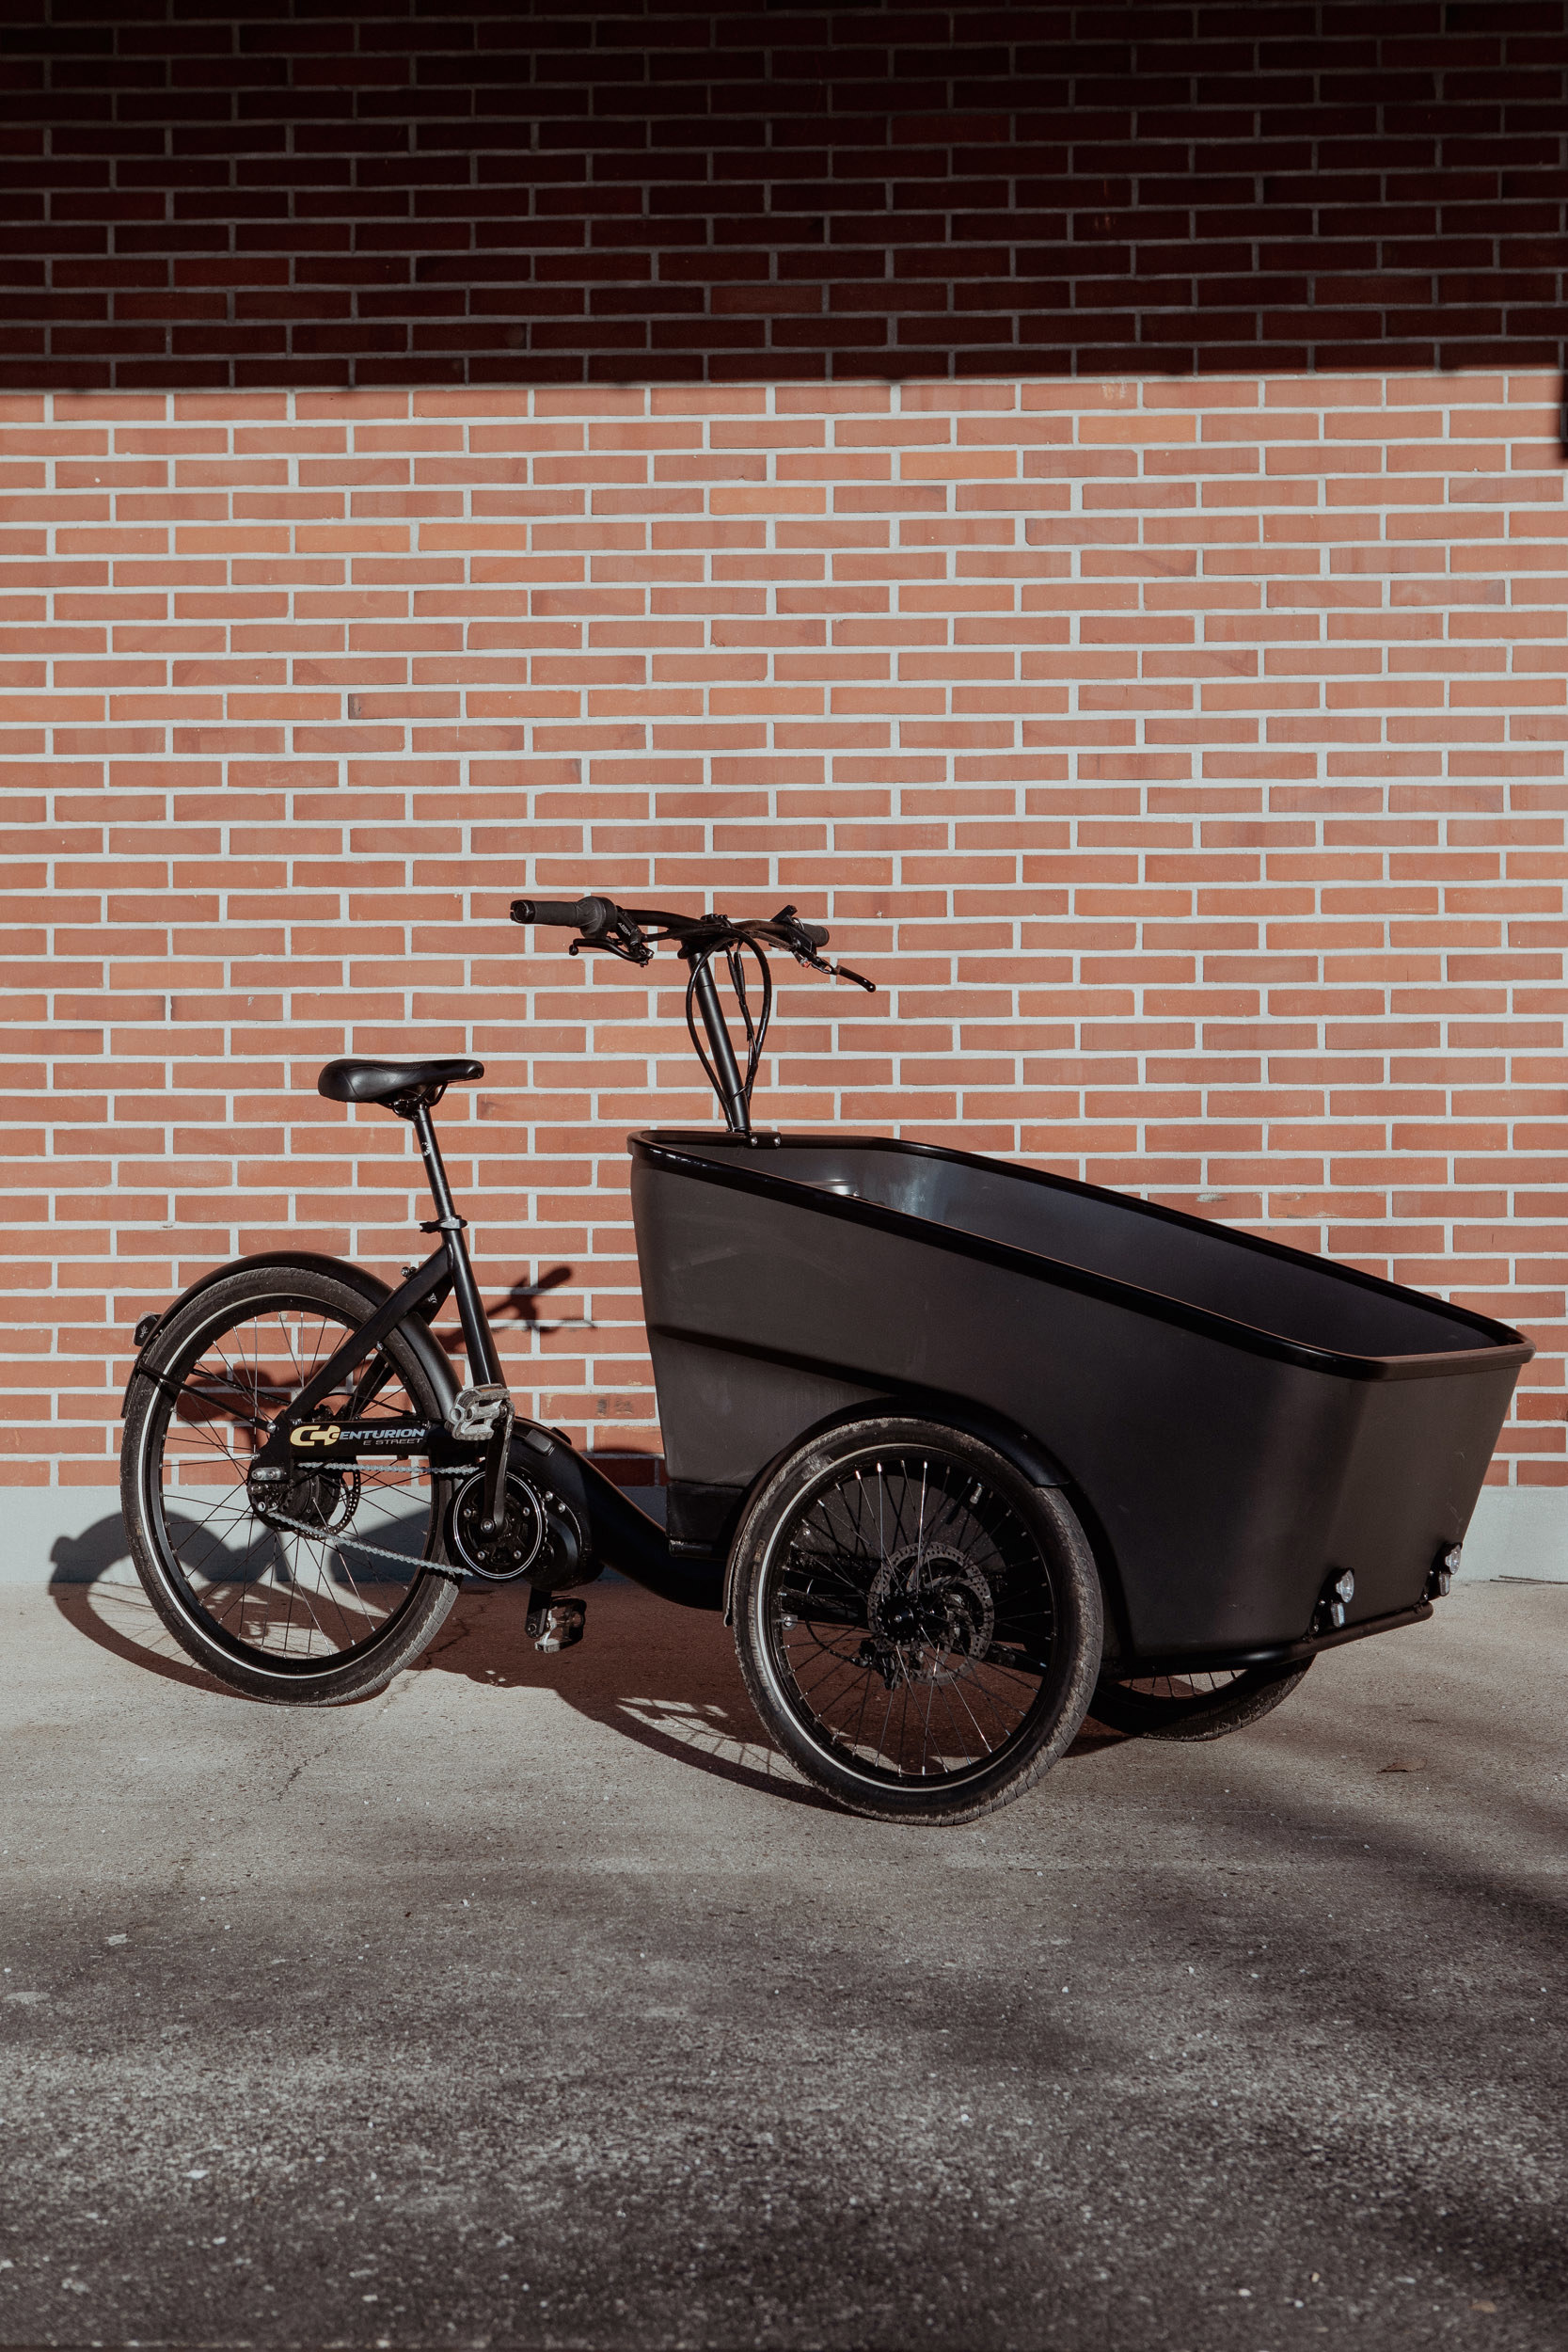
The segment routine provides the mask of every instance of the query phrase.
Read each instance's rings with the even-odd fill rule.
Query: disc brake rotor
[[[959,1679],[984,1659],[995,1631],[995,1607],[989,1581],[962,1552],[949,1546],[910,1545],[883,1561],[866,1597],[870,1639],[862,1646],[861,1661],[879,1671],[890,1689],[899,1683],[939,1685]]]

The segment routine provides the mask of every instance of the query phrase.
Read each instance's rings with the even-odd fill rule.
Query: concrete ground
[[[1429,1627],[1328,1655],[1267,1724],[1206,1748],[1085,1738],[1039,1790],[978,1830],[889,1832],[827,1810],[760,1746],[723,1629],[614,1583],[592,1591],[585,1645],[546,1661],[524,1642],[520,1594],[464,1596],[434,1655],[372,1703],[311,1716],[223,1695],[158,1637],[123,1571],[88,1568],[47,1595],[2,1592],[0,2344],[61,2344],[1038,2347],[1269,2352],[1302,2344],[1560,2346],[1568,2338],[1563,2195],[1567,1587],[1460,1587]]]

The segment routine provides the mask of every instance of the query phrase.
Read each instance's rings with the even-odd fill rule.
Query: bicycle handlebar
[[[730,1131],[749,1135],[752,1087],[759,1066],[774,995],[767,948],[784,949],[800,965],[875,993],[875,983],[846,966],[826,962],[820,954],[831,937],[826,927],[803,922],[791,903],[771,916],[735,920],[721,913],[689,916],[662,909],[625,907],[593,894],[567,902],[520,898],[510,902],[510,919],[519,924],[572,929],[579,934],[568,946],[570,956],[599,948],[641,968],[651,962],[657,944],[673,942],[689,971],[686,997],[687,1025],[696,1055],[720,1101]],[[723,958],[746,1033],[746,1069],[740,1073],[710,969],[716,958]],[[761,987],[760,1004],[753,1020],[744,976],[746,957],[754,958]],[[705,1051],[698,1030],[699,1018],[712,1052]]]
[[[680,915],[665,910],[622,907],[603,898],[587,895],[570,902],[520,898],[511,902],[510,918],[520,925],[578,929],[590,945],[640,941],[650,927],[655,937],[670,937],[682,943],[721,944],[727,938],[752,932],[774,939],[779,945],[821,949],[831,939],[827,927],[806,923],[789,906],[773,917],[735,924],[720,914]]]
[[[686,915],[663,909],[621,906],[594,894],[569,902],[520,898],[510,902],[510,918],[518,924],[572,929],[580,933],[568,949],[574,957],[583,949],[602,949],[641,966],[652,961],[657,943],[673,942],[696,975],[720,952],[733,958],[745,949],[762,955],[766,946],[784,949],[801,964],[834,977],[842,977],[873,993],[875,985],[847,967],[825,962],[820,953],[831,938],[826,927],[803,922],[791,903],[771,916],[735,920],[720,913]]]

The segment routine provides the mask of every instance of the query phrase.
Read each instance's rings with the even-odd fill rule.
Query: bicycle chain
[[[436,1573],[453,1576],[461,1581],[463,1571],[451,1568],[446,1564],[422,1558],[415,1564],[406,1552],[397,1552],[372,1543],[361,1536],[354,1536],[318,1526],[313,1527],[279,1513],[258,1514],[265,1525],[282,1527],[304,1534],[318,1542],[329,1541],[352,1547],[383,1559],[390,1560],[406,1570],[413,1564],[428,1568]]]

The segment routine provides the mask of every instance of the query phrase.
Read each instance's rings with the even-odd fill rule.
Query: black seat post
[[[504,1376],[471,1266],[465,1237],[467,1220],[456,1213],[426,1099],[418,1098],[406,1107],[394,1104],[415,1127],[436,1212],[435,1219],[422,1224],[421,1230],[440,1232],[444,1239],[454,1296],[464,1334],[473,1384],[504,1384]]]

